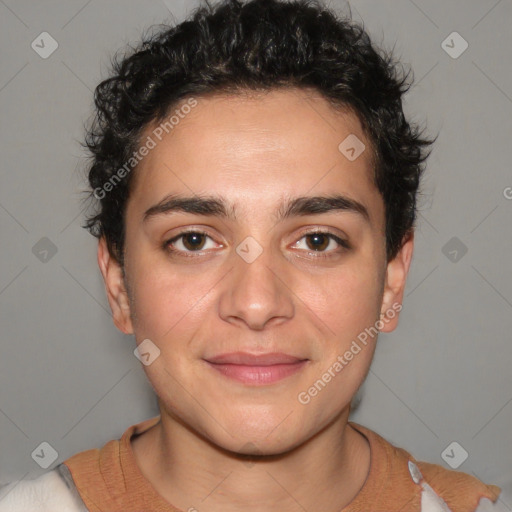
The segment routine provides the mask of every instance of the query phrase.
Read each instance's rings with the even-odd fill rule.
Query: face
[[[291,89],[250,96],[212,96],[196,99],[197,103],[166,134],[155,125],[147,128],[143,141],[149,136],[157,143],[138,165],[126,211],[125,279],[116,261],[108,255],[104,241],[100,242],[98,255],[116,325],[125,333],[134,333],[138,345],[147,338],[160,355],[143,368],[160,401],[163,412],[226,450],[242,451],[245,444],[254,442],[262,453],[279,453],[305,442],[336,418],[347,416],[351,399],[366,376],[375,347],[375,327],[381,316],[380,331],[390,331],[395,327],[412,250],[412,239],[405,244],[395,259],[386,262],[384,201],[373,183],[370,145],[355,114],[336,112],[318,93]],[[349,135],[356,136],[366,147],[356,159],[348,158],[338,147]]]

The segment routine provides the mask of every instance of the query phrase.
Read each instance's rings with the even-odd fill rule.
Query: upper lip
[[[300,362],[306,360],[306,358],[301,358],[282,353],[277,353],[253,354],[242,352],[237,352],[233,353],[226,353],[206,358],[206,361],[215,364],[234,364],[252,366],[267,366],[279,364],[291,364]]]

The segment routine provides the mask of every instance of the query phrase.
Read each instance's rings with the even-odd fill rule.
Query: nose
[[[278,258],[273,257],[270,250],[266,249],[252,262],[247,261],[236,253],[233,254],[233,268],[222,282],[223,288],[219,300],[219,314],[224,321],[236,324],[244,324],[252,330],[263,330],[271,324],[278,325],[292,318],[295,310],[292,291],[287,283],[286,274],[283,268],[279,265]]]

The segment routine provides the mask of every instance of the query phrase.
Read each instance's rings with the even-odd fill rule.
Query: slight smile
[[[281,353],[272,353],[256,355],[247,353],[237,352],[212,357],[204,360],[212,367],[226,377],[240,382],[245,384],[256,385],[263,385],[272,384],[296,373],[304,367],[308,360]]]

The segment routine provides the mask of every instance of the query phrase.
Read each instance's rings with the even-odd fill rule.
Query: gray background
[[[429,163],[421,200],[415,252],[399,329],[379,339],[375,361],[364,388],[363,401],[352,419],[373,429],[419,458],[449,467],[440,455],[451,442],[457,441],[470,455],[458,469],[499,485],[512,478],[512,338],[512,238],[511,234],[512,208],[511,136],[512,132],[512,2],[508,0],[397,0],[388,2],[361,0],[350,2],[355,20],[362,20],[377,44],[390,48],[415,71],[416,84],[407,95],[406,110],[413,120],[426,123],[430,134],[440,134]],[[113,325],[96,259],[96,240],[81,228],[84,155],[80,147],[84,124],[90,116],[94,86],[106,75],[110,56],[154,23],[181,18],[198,3],[190,1],[0,0],[0,32],[2,63],[0,73],[1,163],[0,214],[1,246],[0,287],[0,482],[34,478],[43,472],[30,455],[45,440],[59,453],[51,467],[72,455],[119,437],[129,425],[158,414],[154,395],[134,354],[134,338],[120,334]],[[45,60],[31,48],[31,42],[47,30],[60,46]],[[453,59],[440,44],[455,30],[470,44],[463,54]],[[331,1],[331,8],[346,9],[346,2]],[[44,236],[51,240],[58,252],[42,253],[50,247]],[[458,447],[450,455],[456,460],[462,453]],[[447,42],[457,50],[460,42]]]

